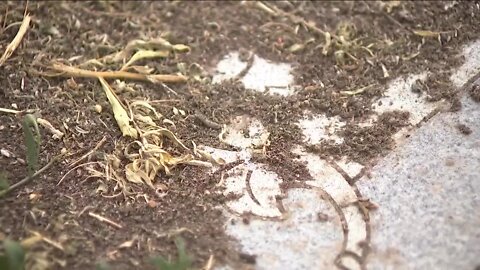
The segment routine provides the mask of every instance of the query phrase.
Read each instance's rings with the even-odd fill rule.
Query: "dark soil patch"
[[[186,84],[169,86],[179,95],[175,95],[160,86],[146,83],[135,83],[135,92],[118,92],[122,99],[143,98],[171,101],[154,104],[159,113],[175,122],[176,128],[171,130],[183,141],[236,150],[218,141],[218,126],[206,124],[193,115],[201,114],[212,123],[227,124],[234,117],[245,114],[258,118],[271,134],[266,156],[256,156],[255,161],[263,163],[282,178],[284,182],[308,180],[310,176],[304,165],[293,160],[296,156],[290,152],[303,138],[296,124],[306,111],[341,117],[349,123],[342,133],[345,142],[338,146],[324,141],[317,148],[321,154],[331,156],[347,155],[353,160],[364,162],[383,154],[392,147],[391,135],[406,123],[409,116],[402,112],[383,114],[373,127],[359,128],[354,124],[371,113],[371,104],[381,96],[389,79],[405,74],[425,71],[442,75],[427,79],[428,90],[423,91],[435,100],[443,97],[455,103],[457,92],[443,79],[447,77],[443,70],[453,68],[461,62],[456,56],[463,45],[477,38],[480,26],[477,5],[472,2],[458,2],[447,10],[444,2],[403,2],[389,12],[375,2],[321,2],[270,3],[335,34],[347,21],[354,25],[353,36],[365,45],[373,43],[373,56],[363,49],[351,49],[356,61],[348,58],[338,63],[331,51],[326,57],[322,53],[324,38],[282,16],[270,16],[252,5],[235,2],[194,2],[186,1],[164,2],[83,2],[31,2],[28,9],[33,17],[32,25],[19,48],[1,69],[0,76],[0,107],[7,108],[32,109],[66,134],[62,141],[52,140],[50,134],[43,132],[41,163],[45,163],[64,148],[75,154],[32,183],[0,201],[0,235],[21,239],[30,235],[29,230],[36,230],[65,246],[63,253],[44,243],[39,248],[72,269],[92,269],[94,262],[105,259],[116,269],[148,268],[145,259],[157,253],[169,257],[177,255],[173,240],[168,234],[182,228],[189,229],[180,234],[186,241],[187,250],[195,260],[194,267],[202,267],[212,254],[219,265],[228,262],[237,267],[254,262],[255,258],[245,257],[235,242],[223,232],[225,218],[218,209],[227,200],[216,186],[221,176],[193,167],[178,167],[171,177],[159,176],[162,189],[157,193],[144,187],[132,186],[139,196],[106,198],[95,192],[100,183],[93,180],[83,181],[89,175],[82,169],[75,170],[57,187],[57,182],[68,170],[67,164],[92,148],[105,135],[108,140],[99,153],[111,153],[117,143],[124,142],[99,84],[94,80],[83,79],[43,78],[33,73],[31,69],[42,69],[53,60],[66,61],[78,55],[82,58],[71,61],[75,64],[119,50],[131,40],[165,36],[173,43],[183,43],[192,47],[192,53],[172,57],[161,61],[144,61],[161,73],[176,73],[178,63],[198,64],[210,72],[224,55],[235,50],[251,51],[266,59],[294,63],[298,93],[289,97],[271,96],[248,90],[235,81],[215,85],[191,81]],[[23,160],[24,150],[20,121],[11,115],[0,114],[0,147],[8,150]],[[1,3],[0,16],[3,26],[22,20],[24,2]],[[20,159],[0,156],[0,168],[7,171],[11,183],[25,177],[25,166]],[[421,38],[411,33],[413,29],[449,32],[439,40],[432,38]],[[2,52],[15,35],[18,27],[1,29],[0,48]],[[89,210],[119,223],[124,228],[116,229],[89,216]],[[354,90],[371,85],[362,95],[343,96],[339,91]],[[117,250],[119,245],[135,238],[136,243],[130,248]],[[186,110],[188,117],[174,116],[173,107]],[[288,48],[299,43],[306,44],[303,50],[293,53]],[[114,183],[106,183],[107,195],[114,195]],[[100,114],[94,111],[94,104],[100,104],[105,109]],[[478,91],[471,90],[472,99],[480,100]],[[384,78],[383,66],[388,70],[389,78]],[[55,270],[62,264],[52,260]]]
[[[466,135],[470,135],[472,132],[471,128],[464,124],[459,124],[458,123],[457,128],[462,134]]]
[[[480,85],[476,84],[474,84],[470,89],[469,93],[471,98],[475,101],[478,102],[480,102]]]
[[[343,130],[339,132],[344,138],[344,142],[340,144],[335,144],[334,142],[324,141],[318,145],[310,146],[309,150],[326,158],[332,157],[339,158],[346,156],[359,163],[364,164],[373,159],[386,153],[394,147],[394,141],[391,136],[410,123],[408,121],[409,116],[408,112],[393,111],[384,113],[379,116],[378,120],[373,126],[367,127],[360,127],[356,125],[347,125]]]

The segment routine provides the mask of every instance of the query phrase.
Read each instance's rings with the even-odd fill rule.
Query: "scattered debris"
[[[50,122],[46,120],[41,118],[37,118],[37,120],[38,124],[42,126],[48,130],[51,134],[53,134],[52,138],[57,140],[61,139],[64,135],[64,133],[54,127]]]
[[[106,141],[106,136],[104,136],[96,145],[95,147],[85,154],[83,155],[78,159],[68,165],[71,168],[75,166],[82,161],[90,156],[98,150]]]
[[[367,85],[369,86],[362,87],[356,90],[350,91],[342,91],[339,93],[346,95],[352,95],[352,96],[356,95],[361,94],[372,87],[374,85]]]

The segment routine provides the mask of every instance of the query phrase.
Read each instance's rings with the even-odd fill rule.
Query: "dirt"
[[[472,132],[471,128],[464,124],[459,124],[458,123],[457,128],[462,134],[466,135],[470,135]]]
[[[360,127],[356,125],[348,124],[339,132],[345,140],[342,143],[338,144],[333,141],[323,141],[319,144],[307,147],[310,151],[318,154],[327,159],[332,157],[338,159],[347,156],[359,163],[367,165],[369,161],[377,157],[385,154],[395,146],[392,135],[399,131],[402,127],[408,126],[409,112],[393,111],[391,112],[386,112],[379,116],[378,120],[372,126],[364,127]]]
[[[469,93],[471,98],[475,101],[478,102],[480,102],[480,86],[476,84],[474,84],[470,89]]]
[[[340,132],[345,141],[340,145],[324,142],[314,148],[327,158],[343,155],[363,163],[385,154],[393,145],[391,135],[407,124],[408,114],[401,111],[382,115],[374,126],[361,128],[354,124],[372,114],[371,106],[382,94],[389,79],[406,74],[428,71],[432,73],[420,91],[432,100],[445,99],[454,105],[458,99],[456,91],[445,79],[448,75],[445,70],[454,68],[464,61],[457,57],[463,45],[479,37],[478,6],[472,2],[458,2],[446,10],[444,2],[404,2],[390,9],[375,2],[279,2],[275,4],[284,11],[314,23],[317,27],[338,35],[347,28],[349,37],[365,46],[372,43],[372,55],[363,49],[351,48],[350,52],[355,58],[336,59],[332,50],[327,56],[322,54],[323,37],[300,25],[296,31],[296,24],[284,16],[270,16],[254,5],[235,2],[81,2],[29,2],[28,9],[34,20],[21,45],[1,69],[0,78],[0,108],[34,109],[36,113],[66,134],[61,140],[55,140],[42,129],[41,165],[65,148],[76,155],[67,158],[34,181],[0,200],[0,235],[20,240],[31,235],[30,230],[37,231],[62,245],[64,251],[43,243],[33,251],[48,254],[51,269],[92,269],[97,261],[105,260],[116,269],[148,269],[147,258],[156,255],[175,257],[174,232],[185,239],[187,251],[194,259],[194,266],[201,269],[212,254],[218,266],[229,263],[239,269],[255,262],[255,255],[242,253],[237,242],[229,237],[223,229],[226,219],[221,210],[228,197],[216,185],[220,180],[220,171],[213,175],[196,167],[182,166],[175,168],[173,176],[160,175],[158,181],[163,184],[157,191],[134,185],[137,196],[109,198],[115,193],[113,183],[86,178],[89,174],[81,169],[73,170],[58,187],[57,182],[69,170],[68,164],[92,148],[106,135],[107,141],[99,153],[111,153],[117,143],[124,141],[100,86],[94,79],[43,78],[31,70],[44,70],[53,60],[65,62],[75,56],[82,56],[74,64],[122,49],[130,40],[164,36],[172,43],[183,43],[192,47],[192,52],[159,61],[146,61],[160,73],[176,73],[178,63],[197,64],[211,74],[217,62],[229,52],[238,50],[255,53],[265,59],[294,63],[297,93],[289,97],[271,96],[246,89],[237,81],[229,81],[216,85],[191,80],[185,84],[169,85],[176,94],[160,86],[147,83],[135,83],[135,93],[118,93],[123,99],[142,98],[168,101],[155,103],[156,110],[177,125],[172,131],[182,140],[229,150],[235,149],[218,141],[218,125],[228,124],[233,117],[245,114],[258,118],[271,134],[266,154],[253,157],[255,161],[263,163],[287,182],[311,180],[304,164],[296,161],[291,149],[304,139],[296,123],[307,111],[341,117],[349,124]],[[8,173],[11,184],[26,176],[21,125],[14,115],[0,113],[0,147],[14,153],[17,158],[0,156],[0,167]],[[18,26],[5,27],[23,19],[25,2],[1,2],[0,13],[3,28],[0,38],[0,51],[4,50],[18,30]],[[440,38],[423,38],[413,34],[412,30],[449,31]],[[121,230],[92,217],[89,211],[121,224]],[[344,96],[339,91],[353,90],[372,85],[368,90],[358,95]],[[294,44],[305,44],[303,49],[294,53],[288,51]],[[173,107],[185,110],[187,118],[173,114]],[[118,248],[121,244],[135,239],[131,248]],[[95,192],[103,183],[108,190],[103,194]],[[103,113],[95,113],[95,104],[103,105]],[[471,90],[470,95],[478,101],[478,91]],[[388,69],[387,79],[381,65]]]

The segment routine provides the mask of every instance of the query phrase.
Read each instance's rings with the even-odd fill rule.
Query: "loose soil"
[[[268,3],[336,35],[343,35],[369,47],[372,53],[358,47],[345,49],[353,56],[334,57],[335,45],[326,57],[322,53],[323,37],[286,17],[270,15],[253,4],[234,2],[195,2],[185,1],[163,2],[28,2],[28,12],[34,17],[22,44],[0,69],[0,108],[32,109],[66,134],[59,142],[42,130],[41,164],[45,164],[63,148],[74,154],[57,164],[32,183],[0,199],[0,238],[22,239],[37,231],[65,247],[62,251],[44,243],[32,250],[39,257],[46,256],[50,265],[47,269],[93,269],[96,262],[105,260],[115,269],[148,269],[147,259],[155,254],[170,258],[176,256],[174,236],[179,235],[186,240],[187,252],[193,257],[195,268],[202,268],[212,254],[217,265],[227,263],[241,270],[255,262],[255,254],[245,255],[236,241],[228,236],[223,229],[226,219],[221,209],[227,199],[216,185],[220,180],[220,173],[211,174],[206,170],[188,166],[177,167],[172,176],[159,175],[158,183],[163,184],[155,191],[143,186],[133,186],[136,196],[114,196],[114,183],[85,178],[89,175],[81,168],[69,174],[58,187],[58,180],[69,170],[68,164],[92,148],[106,135],[107,141],[98,153],[112,153],[117,143],[123,140],[102,89],[96,80],[41,77],[31,70],[42,70],[54,60],[76,64],[117,51],[134,39],[146,39],[163,36],[173,43],[182,43],[191,46],[192,52],[159,61],[143,61],[160,73],[176,73],[178,63],[197,64],[211,75],[218,60],[231,51],[251,51],[266,59],[293,63],[297,92],[289,97],[271,96],[245,89],[235,80],[216,85],[192,80],[185,84],[168,85],[177,95],[161,86],[145,83],[134,83],[135,92],[118,92],[122,99],[143,98],[168,101],[154,104],[157,110],[177,126],[172,130],[182,141],[235,150],[218,140],[219,129],[193,116],[202,114],[210,123],[227,124],[235,116],[246,114],[258,118],[271,134],[266,154],[255,158],[280,176],[284,182],[303,181],[311,178],[304,164],[296,161],[290,150],[304,139],[296,124],[306,111],[340,117],[349,123],[342,132],[344,143],[338,146],[323,142],[315,148],[325,157],[346,155],[351,159],[363,163],[385,154],[392,145],[391,135],[408,121],[408,112],[395,112],[382,115],[379,122],[372,127],[360,128],[354,124],[372,114],[371,104],[381,96],[389,79],[402,75],[427,71],[432,73],[421,90],[433,101],[445,99],[455,105],[458,94],[447,80],[448,72],[464,62],[458,56],[463,45],[477,39],[480,32],[479,7],[475,2],[401,2],[399,6],[382,5],[378,2],[288,2]],[[0,148],[12,152],[16,157],[0,156],[0,168],[8,174],[11,184],[25,177],[23,136],[19,117],[1,113],[0,118]],[[0,51],[3,52],[18,30],[18,25],[8,26],[23,19],[25,2],[1,2],[0,7],[0,20],[3,26],[0,37]],[[439,38],[423,37],[413,34],[412,30],[443,31]],[[121,225],[120,229],[91,217],[88,212],[99,214]],[[372,85],[366,92],[356,95],[343,95],[339,91],[353,90]],[[173,114],[173,107],[186,110],[187,118]],[[130,248],[118,248],[123,242],[135,240]],[[99,114],[93,109],[97,103],[105,109]],[[297,43],[303,48],[295,52],[288,51]],[[104,184],[108,190],[102,194],[95,191]],[[478,100],[478,87],[469,93]]]

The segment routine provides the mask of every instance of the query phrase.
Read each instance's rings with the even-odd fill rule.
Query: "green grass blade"
[[[185,243],[183,239],[181,238],[177,238],[175,241],[177,247],[178,253],[178,259],[177,264],[176,262],[178,268],[176,269],[187,269],[190,267],[192,262],[186,252]]]
[[[102,261],[96,264],[96,270],[109,270],[111,269],[108,263],[104,261]]]
[[[19,243],[6,239],[3,244],[4,245],[5,253],[4,255],[0,255],[0,265],[1,269],[12,270],[25,270],[25,252]]]
[[[35,116],[31,114],[27,114],[24,118],[22,125],[25,139],[26,151],[26,156],[28,171],[28,175],[32,176],[38,168],[39,153],[41,140],[38,125]]]
[[[8,189],[9,185],[9,184],[6,173],[4,171],[0,171],[0,191]]]
[[[187,255],[185,248],[185,244],[182,238],[176,238],[175,243],[177,247],[178,255],[178,259],[174,262],[170,262],[166,260],[166,259],[162,257],[158,257],[152,258],[150,262],[159,270],[186,270],[190,268],[192,263],[192,262],[191,258]]]

